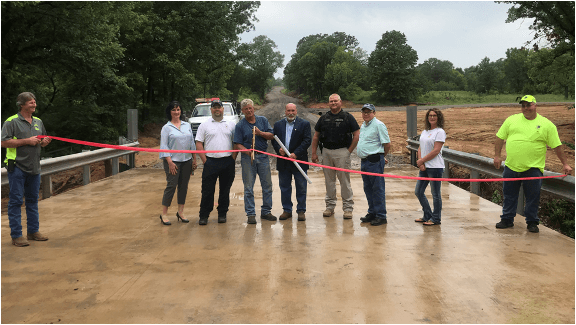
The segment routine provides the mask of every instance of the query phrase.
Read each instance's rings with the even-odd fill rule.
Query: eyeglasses
[[[436,117],[437,119],[437,115],[435,113],[434,115],[430,114],[429,113],[429,117]]]

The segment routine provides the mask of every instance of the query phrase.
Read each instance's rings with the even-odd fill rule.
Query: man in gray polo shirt
[[[41,148],[49,144],[51,140],[48,136],[39,140],[38,135],[47,135],[44,125],[40,119],[32,116],[36,109],[36,100],[34,95],[28,91],[17,96],[17,105],[20,111],[6,120],[1,130],[1,146],[7,149],[5,162],[7,165],[10,191],[9,196],[8,215],[13,245],[20,247],[28,246],[29,242],[22,236],[21,213],[21,207],[25,196],[27,223],[27,240],[45,241],[49,239],[39,233],[39,222],[38,203],[40,183],[40,158]]]
[[[225,223],[230,201],[229,196],[230,189],[235,177],[235,160],[238,152],[221,152],[217,153],[198,153],[204,165],[202,176],[202,196],[200,206],[199,219],[199,225],[206,225],[210,214],[214,206],[214,195],[216,182],[219,178],[218,223]],[[224,109],[220,100],[211,102],[211,111],[212,117],[200,124],[195,138],[197,150],[217,151],[224,150],[232,150],[235,125],[234,121],[227,121],[223,119]]]

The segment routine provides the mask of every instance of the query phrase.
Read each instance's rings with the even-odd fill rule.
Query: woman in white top
[[[177,220],[186,223],[190,221],[184,217],[183,213],[187,192],[190,177],[196,167],[196,154],[186,153],[160,152],[159,157],[162,158],[164,169],[166,174],[167,186],[164,192],[162,202],[162,215],[160,215],[160,219],[163,225],[170,225],[171,223],[167,218],[168,207],[171,205],[172,199],[177,189],[178,212],[176,214]],[[182,112],[178,101],[172,101],[166,108],[165,112],[168,122],[162,127],[161,134],[160,149],[177,150],[196,150],[193,132],[190,123],[182,120]]]
[[[419,177],[436,178],[441,178],[445,167],[441,151],[446,138],[446,134],[444,130],[444,117],[440,110],[434,108],[427,111],[425,118],[425,130],[421,132],[417,164],[420,170]],[[441,181],[436,181],[418,180],[415,189],[415,194],[420,202],[423,212],[423,217],[415,220],[416,222],[420,222],[428,226],[439,225],[441,222],[441,211],[442,207],[441,192]],[[425,191],[429,183],[431,184],[431,190],[433,198],[433,212],[431,209],[428,200],[425,195]]]

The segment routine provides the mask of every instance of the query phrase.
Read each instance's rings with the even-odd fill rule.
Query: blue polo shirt
[[[252,132],[254,126],[258,127],[259,131],[273,133],[273,130],[265,116],[255,116],[256,120],[254,124],[249,123],[246,119],[242,119],[238,124],[237,122],[235,129],[233,142],[243,145],[246,149],[252,149]],[[261,151],[267,151],[268,141],[262,137],[256,135],[255,145],[255,149]]]
[[[357,154],[359,158],[363,159],[370,155],[380,153],[384,153],[384,149],[383,144],[390,143],[390,139],[388,133],[387,128],[384,123],[380,121],[374,117],[370,122],[364,122],[360,128],[360,132],[359,141],[357,147]]]

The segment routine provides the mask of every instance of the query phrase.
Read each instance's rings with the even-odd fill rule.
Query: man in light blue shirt
[[[360,135],[357,150],[358,157],[361,158],[361,171],[374,173],[383,174],[386,161],[385,157],[391,148],[389,135],[385,124],[375,118],[375,109],[374,105],[368,103],[363,105],[362,110],[362,116],[364,121],[360,129]],[[368,201],[368,213],[365,217],[361,218],[362,223],[369,222],[374,226],[378,226],[387,223],[387,214],[385,200],[385,177],[377,176],[362,175],[364,187],[364,191]]]

